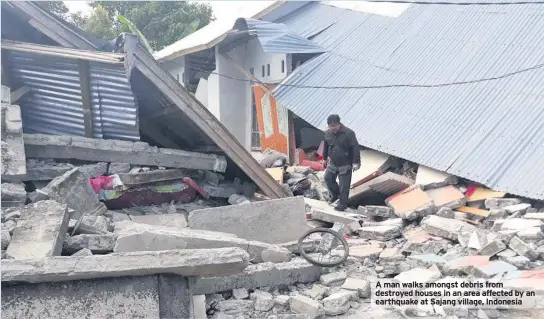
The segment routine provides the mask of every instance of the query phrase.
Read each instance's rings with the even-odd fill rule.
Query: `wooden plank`
[[[472,207],[464,206],[454,209],[457,211],[469,214],[475,215],[486,218],[487,217],[489,216],[490,212],[487,210],[480,209]]]
[[[90,86],[90,77],[89,62],[85,60],[78,60],[78,66],[80,82],[80,86],[81,94],[83,109],[84,122],[85,130],[85,136],[92,138],[93,136],[93,119],[91,99]]]

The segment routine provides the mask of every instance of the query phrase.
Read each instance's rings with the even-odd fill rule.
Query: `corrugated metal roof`
[[[232,31],[228,34],[223,43],[229,41],[229,35],[234,35],[234,39],[241,32],[249,36],[256,36],[264,52],[270,54],[293,53],[322,53],[326,51],[323,47],[299,35],[292,32],[285,24],[249,19],[240,18],[235,23]]]
[[[7,52],[12,84],[14,88],[26,86],[32,90],[24,95],[18,103],[21,107],[23,120],[23,130],[28,133],[44,133],[49,134],[85,136],[85,131],[83,107],[78,66],[78,60],[59,56],[50,56],[44,55],[39,52],[26,52],[9,50]],[[139,140],[138,109],[123,63],[111,64],[96,62],[89,62],[90,88],[93,121],[93,137],[97,138],[131,140],[135,141]],[[98,56],[106,54],[97,52]]]
[[[345,124],[356,132],[360,144],[402,158],[484,184],[497,190],[544,201],[544,89],[544,68],[492,81],[436,88],[328,89],[302,88],[279,86],[276,90],[277,101],[314,126],[324,129],[326,114],[339,113]],[[330,50],[299,67],[284,83],[292,85],[319,86],[375,86],[391,84],[433,84],[493,77],[544,63],[544,6],[533,5],[485,6],[447,6],[413,5],[397,18],[358,12],[312,3],[280,20],[296,33],[308,35],[312,30],[325,29],[311,40]]]

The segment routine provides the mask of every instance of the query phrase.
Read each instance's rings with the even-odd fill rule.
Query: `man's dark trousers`
[[[352,166],[350,165],[337,167],[333,164],[329,164],[326,169],[324,178],[328,189],[332,197],[339,197],[339,205],[347,206],[348,201],[351,182],[352,172]],[[335,182],[338,176],[339,183]]]

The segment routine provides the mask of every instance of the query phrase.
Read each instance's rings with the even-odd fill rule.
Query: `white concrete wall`
[[[268,54],[264,52],[261,45],[257,39],[252,39],[247,43],[248,57],[246,61],[246,67],[248,71],[252,69],[255,76],[260,80],[266,83],[277,83],[282,81],[287,75],[288,70],[287,55],[285,54]],[[268,73],[268,68],[270,68],[270,73]],[[263,66],[264,68],[264,77],[263,74]],[[284,67],[282,71],[282,63]]]
[[[208,81],[204,78],[200,78],[199,81],[195,94],[195,96],[202,104],[208,108]]]
[[[163,63],[162,66],[164,68],[176,79],[183,85],[183,76],[185,64],[185,60],[184,56],[171,60]]]
[[[212,114],[219,120],[221,120],[220,111],[219,88],[219,76],[213,73],[208,77],[207,86],[207,107]],[[215,73],[218,70],[214,70]]]
[[[249,81],[240,81],[228,78],[224,76],[219,76],[219,118],[221,122],[240,143],[248,150],[251,148],[251,89]],[[217,73],[239,79],[246,78],[244,74],[237,68],[236,64],[221,55],[216,48],[216,59]],[[241,66],[244,66],[247,59],[247,50],[244,44],[228,52],[228,55]],[[213,88],[209,87],[209,91]]]

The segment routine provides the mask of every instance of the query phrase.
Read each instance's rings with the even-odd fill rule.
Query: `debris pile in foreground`
[[[288,166],[286,157],[267,151],[259,162],[297,197],[269,200],[261,195],[252,182],[225,178],[226,158],[217,155],[156,148],[144,143],[22,133],[18,109],[6,104],[2,109],[2,205],[2,311],[6,318],[40,318],[48,314],[26,312],[42,302],[62,302],[53,298],[63,290],[72,301],[57,310],[59,316],[72,317],[85,313],[84,296],[93,296],[94,303],[103,303],[99,317],[115,317],[117,307],[126,309],[124,316],[154,318],[274,318],[279,319],[326,318],[398,318],[415,313],[431,317],[452,316],[459,318],[498,318],[514,311],[443,309],[377,309],[370,306],[371,287],[378,280],[433,282],[455,278],[490,279],[502,282],[507,286],[544,293],[544,210],[542,203],[513,197],[425,168],[393,164],[397,160],[365,151],[361,171],[355,173],[351,199],[356,204],[345,212],[338,212],[326,202],[329,196],[317,166],[307,160],[301,161],[312,166]],[[312,265],[300,257],[296,240],[312,226],[341,227],[348,240],[351,255],[343,265],[327,269]],[[304,247],[308,252],[316,250],[316,241],[308,241]],[[132,294],[135,284],[147,294]]]

